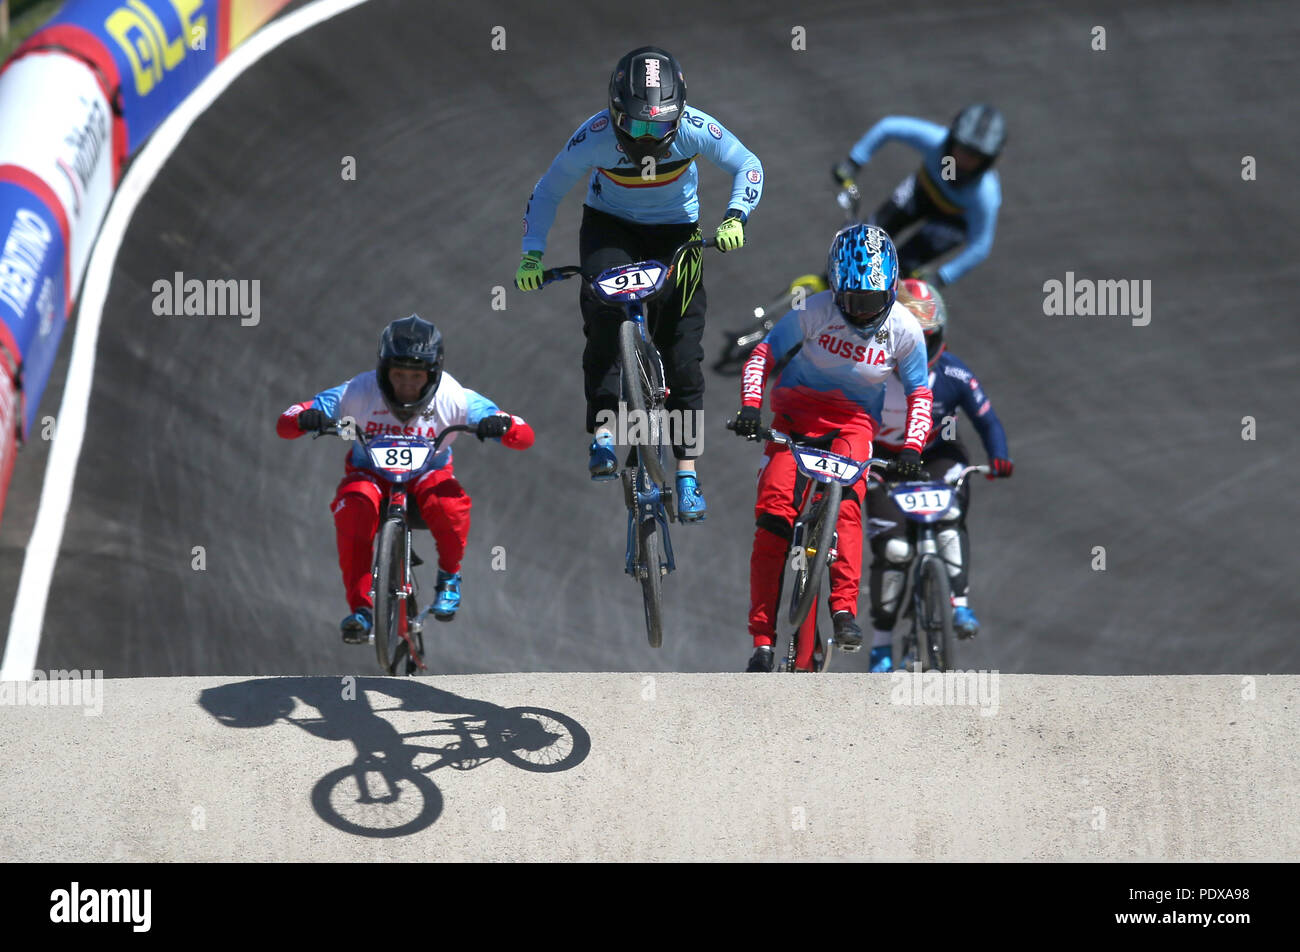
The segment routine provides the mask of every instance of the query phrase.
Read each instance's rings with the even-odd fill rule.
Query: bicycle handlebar
[[[312,439],[325,435],[334,435],[349,441],[355,438],[364,450],[368,448],[370,441],[362,431],[356,427],[355,423],[348,427],[341,426],[341,420],[332,420],[320,428]],[[451,434],[458,432],[477,432],[477,427],[466,425],[452,425],[442,430],[432,442],[431,451],[433,455],[437,454],[445,438]],[[423,437],[415,437],[426,442],[431,442]],[[374,434],[381,437],[387,434]],[[351,435],[345,435],[350,429]],[[401,436],[401,434],[391,434],[395,436]]]
[[[683,253],[693,247],[708,248],[716,248],[716,237],[709,237],[687,241],[679,246],[670,257],[668,267],[668,273],[665,277],[665,283],[676,267]],[[582,268],[577,265],[567,265],[543,270],[543,286],[558,281],[582,274]]]

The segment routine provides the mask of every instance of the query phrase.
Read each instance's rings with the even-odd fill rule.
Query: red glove
[[[986,478],[990,480],[997,478],[1007,478],[1011,477],[1013,469],[1013,460],[998,458],[992,458],[989,462],[992,472],[986,475]]]

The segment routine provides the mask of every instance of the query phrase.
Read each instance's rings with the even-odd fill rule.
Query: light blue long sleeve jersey
[[[646,175],[620,149],[606,109],[581,124],[533,189],[524,218],[523,252],[544,250],[559,203],[581,177],[590,173],[585,205],[638,224],[684,224],[699,220],[696,158],[703,156],[734,177],[729,207],[741,210],[746,220],[761,198],[764,171],[757,157],[711,116],[695,108],[685,109],[668,158],[655,163],[652,175]]]
[[[914,117],[888,116],[876,123],[850,150],[849,157],[860,165],[866,164],[881,145],[895,140],[912,147],[922,154],[922,168],[917,177],[919,185],[942,211],[963,217],[967,225],[967,241],[960,253],[939,268],[938,275],[945,284],[950,284],[987,258],[992,249],[1001,197],[1000,179],[997,170],[990,170],[972,183],[959,187],[943,178],[941,163],[949,130],[938,124]]]

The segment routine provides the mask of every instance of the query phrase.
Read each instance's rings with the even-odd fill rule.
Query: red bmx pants
[[[350,468],[340,483],[331,506],[335,524],[340,567],[349,607],[354,611],[361,607],[373,607],[370,595],[374,537],[377,531],[381,505],[387,486],[379,477]],[[466,545],[470,525],[471,499],[457,480],[450,465],[430,472],[408,487],[408,508],[411,500],[433,535],[437,547],[439,568],[447,572],[459,572]]]

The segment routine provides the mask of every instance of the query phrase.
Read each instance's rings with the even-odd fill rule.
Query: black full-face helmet
[[[434,395],[440,383],[445,356],[442,335],[435,325],[414,315],[391,322],[381,334],[378,347],[377,379],[382,393],[394,413],[410,414],[424,406]],[[404,403],[398,401],[388,377],[388,371],[394,367],[423,370],[428,373],[428,379],[414,402]]]
[[[628,53],[620,59],[611,75],[609,95],[610,118],[619,144],[632,163],[639,165],[648,157],[667,159],[686,105],[686,86],[680,65],[671,54],[657,47],[642,47]]]
[[[1005,146],[1007,135],[1005,119],[999,109],[987,104],[972,104],[962,109],[953,120],[944,147],[945,154],[951,155],[954,147],[959,146],[979,156],[981,161],[978,167],[970,171],[957,173],[957,183],[975,180],[991,168]]]

